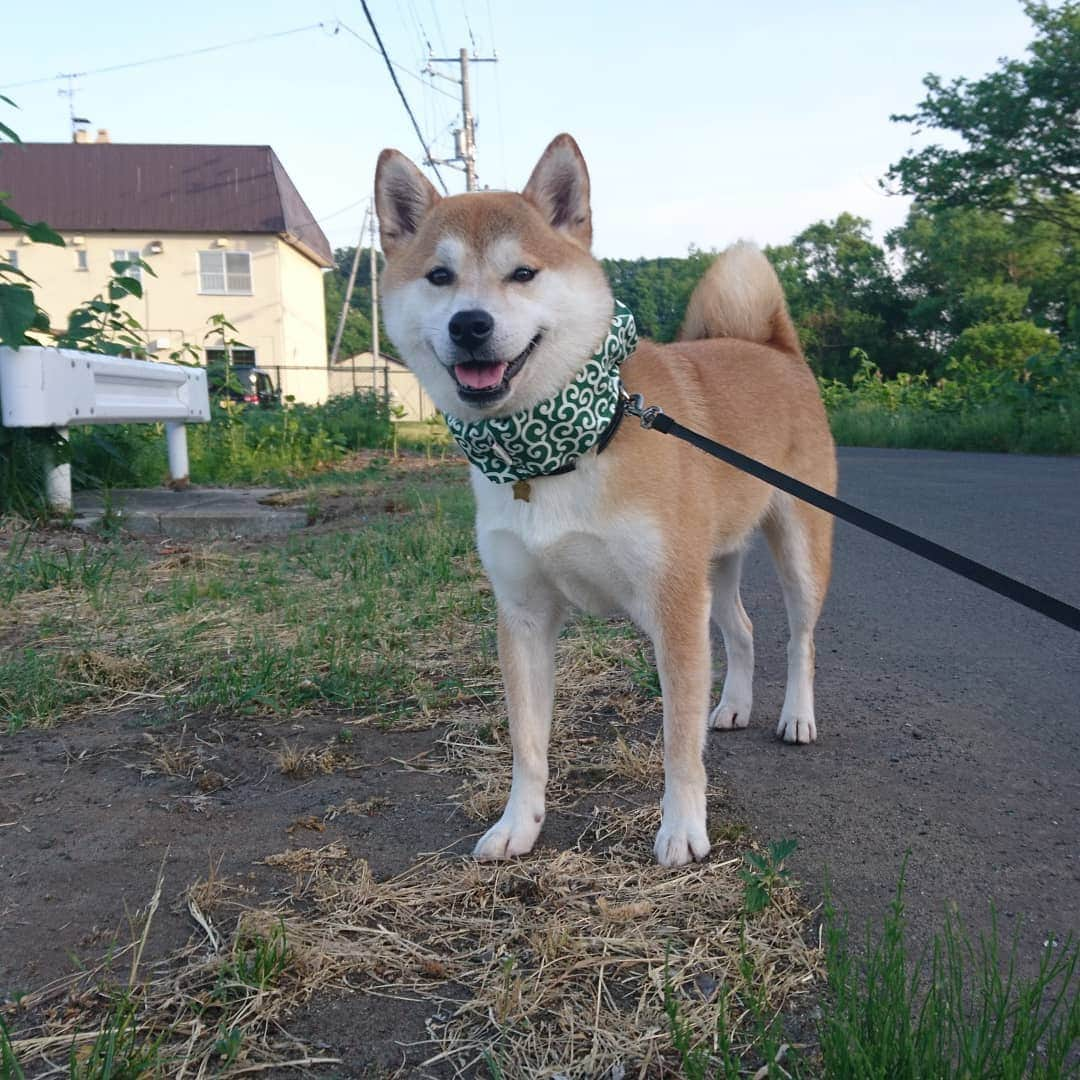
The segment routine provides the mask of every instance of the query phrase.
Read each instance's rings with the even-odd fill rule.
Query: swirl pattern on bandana
[[[596,445],[613,420],[619,396],[619,367],[636,348],[637,333],[633,315],[622,303],[616,300],[611,325],[602,343],[567,387],[554,396],[529,409],[503,417],[466,422],[447,414],[445,422],[465,455],[492,482],[504,483],[544,476],[571,464]]]

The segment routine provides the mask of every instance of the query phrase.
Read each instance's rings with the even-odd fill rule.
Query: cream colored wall
[[[124,305],[146,329],[153,355],[164,359],[185,340],[201,349],[215,346],[214,339],[204,343],[209,316],[220,313],[236,326],[238,339],[256,351],[256,363],[278,375],[284,392],[295,394],[297,401],[314,402],[326,399],[326,372],[288,372],[290,366],[303,362],[326,365],[322,270],[273,235],[228,235],[228,251],[249,251],[252,256],[252,296],[199,293],[198,251],[211,250],[220,234],[179,234],[69,233],[63,234],[68,246],[64,249],[42,244],[20,244],[0,233],[0,249],[17,251],[19,268],[35,280],[35,295],[56,329],[64,327],[70,310],[106,289],[113,249],[138,250],[157,276],[143,275],[144,298],[129,298]],[[87,252],[88,271],[78,271],[76,251]],[[148,245],[157,239],[163,246],[162,254],[150,254]],[[169,343],[155,350],[152,346],[161,338]],[[84,239],[80,245],[73,244],[77,234]]]
[[[310,260],[286,243],[279,242],[278,253],[280,272],[282,307],[283,353],[282,392],[304,402],[324,401],[329,395],[323,272]]]

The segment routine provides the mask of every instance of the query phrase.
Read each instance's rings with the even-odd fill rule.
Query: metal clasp
[[[664,412],[660,406],[645,406],[643,395],[638,393],[630,394],[620,382],[620,395],[622,399],[624,412],[640,419],[641,427],[645,429],[652,428],[658,416]]]

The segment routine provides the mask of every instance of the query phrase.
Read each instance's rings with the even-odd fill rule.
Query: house
[[[127,300],[128,309],[145,329],[149,354],[164,359],[184,342],[196,345],[205,361],[220,357],[220,344],[206,338],[208,317],[221,312],[235,327],[246,348],[235,350],[234,359],[269,370],[283,393],[305,403],[324,400],[328,393],[323,272],[334,265],[328,241],[270,146],[117,144],[102,130],[96,142],[87,142],[82,131],[71,144],[28,143],[5,146],[0,157],[0,190],[11,193],[10,205],[29,221],[43,220],[64,237],[67,248],[27,242],[0,225],[0,252],[34,280],[38,305],[49,313],[54,328],[63,328],[69,311],[104,290],[112,261],[139,257],[152,267],[155,276],[132,272],[142,279],[144,298]]]
[[[392,408],[398,406],[402,411],[396,419],[408,421],[425,421],[433,418],[438,411],[414,374],[403,362],[380,351],[377,363],[373,362],[373,355],[370,351],[341,359],[331,366],[329,377],[329,395],[352,393],[357,390],[374,389],[387,396]]]

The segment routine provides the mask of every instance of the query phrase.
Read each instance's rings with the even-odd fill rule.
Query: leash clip
[[[620,383],[620,391],[622,396],[624,412],[640,419],[641,427],[645,429],[651,429],[657,418],[664,412],[660,406],[645,406],[643,395],[638,393],[630,394]]]

